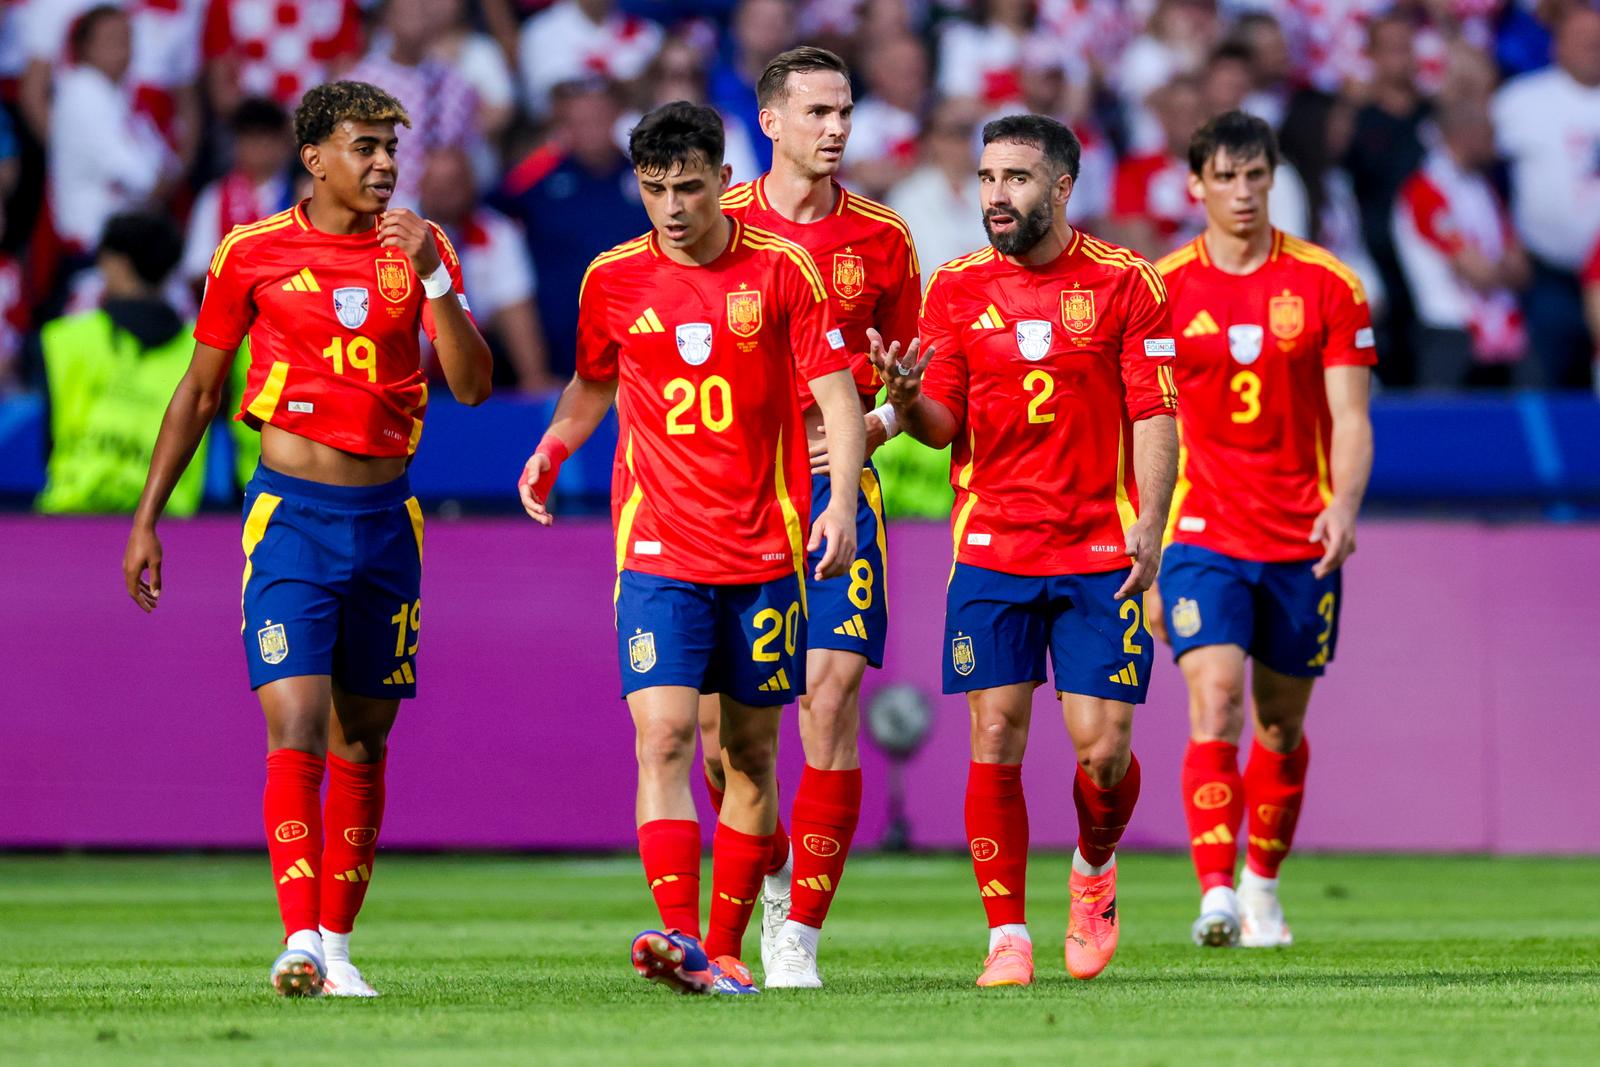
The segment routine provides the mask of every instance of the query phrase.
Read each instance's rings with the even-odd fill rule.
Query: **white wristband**
[[[422,280],[423,289],[428,299],[435,299],[446,295],[453,290],[453,280],[447,267],[441,262],[434,272]]]
[[[898,420],[892,404],[887,403],[871,411],[870,414],[877,417],[884,428],[886,441],[896,436],[899,431]]]

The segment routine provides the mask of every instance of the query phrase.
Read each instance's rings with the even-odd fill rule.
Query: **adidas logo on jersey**
[[[1220,328],[1208,311],[1201,309],[1182,332],[1184,337],[1189,338],[1220,333]]]
[[[1000,313],[991,303],[979,318],[970,325],[968,329],[979,330],[1004,328],[1006,324]]]
[[[1137,686],[1139,682],[1135,663],[1131,662],[1117,673],[1108,676],[1108,681],[1130,686]]]
[[[322,292],[321,288],[310,269],[306,267],[283,284],[280,288],[285,291],[312,292]]]
[[[834,627],[832,632],[837,635],[849,636],[864,640],[868,639],[868,634],[862,616],[858,613],[851,618],[844,621],[841,625]]]
[[[653,308],[647,308],[628,329],[628,334],[640,334],[661,333],[665,332],[663,325]]]
[[[393,672],[382,684],[386,685],[415,684],[416,679],[410,663],[409,661],[402,663],[401,667]]]
[[[790,681],[785,670],[781,668],[774,676],[759,686],[758,690],[762,692],[777,692],[786,690],[790,688]]]

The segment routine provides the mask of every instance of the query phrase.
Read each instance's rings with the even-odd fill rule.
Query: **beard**
[[[1047,198],[1025,216],[1009,209],[995,209],[983,215],[984,228],[991,243],[1000,253],[1007,255],[1019,255],[1028,252],[1046,236],[1054,222],[1053,203]],[[989,217],[990,213],[1007,215],[1017,223],[1010,231],[997,234],[991,227]]]

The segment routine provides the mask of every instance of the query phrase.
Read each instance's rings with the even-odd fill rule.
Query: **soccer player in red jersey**
[[[867,357],[869,328],[903,344],[914,338],[921,291],[919,266],[908,227],[892,210],[843,188],[835,179],[850,132],[853,104],[846,64],[834,53],[807,45],[780,54],[768,64],[757,85],[763,130],[774,143],[773,167],[767,175],[729,190],[722,202],[724,213],[803,245],[820,268],[866,418],[868,455],[894,433],[893,408],[871,410],[880,381]],[[867,665],[881,668],[888,620],[883,497],[876,469],[869,463],[861,470],[855,500],[857,554],[845,575],[822,581],[808,579],[806,692],[800,698],[800,733],[807,760],[792,808],[793,852],[781,820],[775,833],[772,871],[762,883],[761,957],[767,987],[820,988],[816,957],[821,927],[837,890],[860,811],[859,690]],[[802,381],[799,398],[812,459],[812,519],[831,503],[828,451],[821,410]],[[714,694],[701,699],[701,726],[707,784],[715,806],[720,806],[723,776],[717,732],[721,704]]]
[[[856,500],[863,463],[863,416],[819,270],[799,245],[723,213],[719,201],[729,182],[721,120],[713,110],[679,101],[653,110],[631,131],[630,154],[653,230],[594,259],[581,286],[577,370],[519,484],[524,507],[540,523],[553,521],[545,501],[561,462],[587,439],[616,400],[620,435],[612,484],[618,572],[616,614],[623,689],[636,727],[639,776],[636,809],[641,859],[663,926],[636,936],[631,957],[639,974],[681,990],[754,993],[757,987],[738,955],[770,859],[778,812],[774,765],[781,708],[806,690],[806,577],[821,581],[844,573],[855,556]],[[701,946],[699,912],[700,839],[690,782],[700,693],[721,694],[720,746],[727,788],[714,837],[712,899],[708,935]],[[797,389],[806,381],[825,422],[830,449],[831,499],[804,539],[803,517],[809,512],[809,465]]]
[[[282,995],[376,996],[349,959],[349,937],[371,877],[383,809],[386,741],[402,700],[416,693],[423,518],[405,473],[421,434],[428,392],[420,365],[419,326],[432,338],[450,390],[463,403],[479,404],[490,391],[491,356],[466,307],[458,259],[441,230],[406,210],[386,210],[396,180],[396,124],[411,125],[399,102],[368,83],[336,82],[309,90],[294,116],[301,161],[313,179],[311,198],[286,211],[230,231],[211,260],[192,362],[167,410],[122,563],[128,592],[145,612],[156,608],[162,591],[162,549],[155,527],[164,505],[217,410],[237,347],[248,334],[252,361],[239,418],[261,432],[261,463],[245,494],[242,630],[251,683],[265,714],[269,737],[263,819],[287,946],[270,971],[273,985]]]
[[[1141,595],[1157,575],[1176,458],[1173,346],[1165,287],[1149,262],[1072,228],[1063,215],[1078,171],[1079,144],[1069,129],[1054,120],[1032,115],[1004,117],[985,126],[979,171],[982,209],[991,246],[938,268],[925,295],[917,344],[901,360],[897,344],[872,349],[901,423],[912,436],[935,448],[952,443],[954,561],[948,592],[944,691],[968,693],[972,743],[965,825],[990,932],[990,950],[978,985],[1027,985],[1033,977],[1032,944],[1025,917],[1028,822],[1021,776],[1034,688],[1045,682],[1046,651],[1078,761],[1073,787],[1080,832],[1069,879],[1071,911],[1065,946],[1067,971],[1081,980],[1096,977],[1114,955],[1118,936],[1114,850],[1131,817],[1141,776],[1130,746],[1133,710],[1145,698],[1153,649],[1142,614]]]
[[[1270,947],[1292,942],[1276,892],[1279,867],[1289,851],[1302,802],[1309,754],[1302,728],[1314,682],[1334,656],[1341,603],[1341,565],[1355,548],[1355,522],[1372,465],[1373,441],[1368,411],[1370,367],[1377,361],[1369,310],[1357,275],[1325,250],[1272,228],[1266,203],[1279,155],[1270,127],[1258,118],[1231,111],[1198,130],[1189,147],[1190,188],[1208,214],[1205,233],[1157,263],[1169,289],[1179,352],[1176,375],[1185,402],[1179,419],[1182,447],[1165,567],[1148,608],[1170,645],[1187,682],[1191,730],[1181,777],[1193,858],[1204,896],[1192,936],[1200,945]],[[1247,658],[1254,660],[1250,687],[1255,739],[1242,777],[1238,768]],[[1242,822],[1248,853],[1237,895],[1233,875]]]

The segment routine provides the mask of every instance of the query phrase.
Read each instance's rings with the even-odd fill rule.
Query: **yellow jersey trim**
[[[248,413],[265,423],[270,422],[280,400],[290,365],[284,361],[274,361],[259,392],[246,409]]]
[[[798,267],[809,283],[818,302],[827,301],[827,294],[821,273],[809,253],[800,245],[769,231],[748,225],[743,227],[743,234],[746,243],[753,248],[783,253]]]
[[[1318,492],[1324,506],[1331,505],[1333,498],[1333,491],[1327,455],[1322,442],[1321,422],[1318,418],[1315,427],[1315,445],[1317,468],[1317,482]]]
[[[1198,259],[1200,254],[1197,248],[1200,237],[1161,258],[1153,264],[1158,273],[1164,277]]]
[[[595,257],[586,269],[580,284],[580,303],[591,275],[598,267],[632,257],[648,250],[651,234],[646,234],[624,243]]]
[[[790,549],[795,572],[797,576],[802,617],[808,618],[805,568],[806,564],[805,540],[799,513],[790,497],[784,470],[784,443],[782,431],[780,429],[775,452],[775,490],[790,544]]]
[[[920,273],[920,264],[913,236],[908,225],[899,214],[886,205],[852,192],[846,191],[842,188],[841,207],[853,211],[865,217],[890,226],[905,240],[909,255],[908,276]]]
[[[234,227],[221,241],[212,258],[209,269],[213,276],[218,276],[228,255],[239,242],[248,237],[266,234],[296,224],[295,209],[290,209],[254,223]]]
[[[924,290],[920,312],[925,314],[928,297],[935,283],[943,273],[958,273],[991,260],[995,254],[993,248],[985,248],[950,261],[938,267],[929,278]]]
[[[978,501],[978,495],[969,488],[975,465],[976,448],[975,431],[969,423],[969,460],[958,476],[957,486],[968,494],[966,500],[957,514],[952,530],[953,548],[952,566],[949,580],[953,580],[962,538],[973,510]]]
[[[263,492],[257,496],[245,521],[242,536],[242,546],[245,559],[240,595],[241,633],[245,630],[244,607],[245,592],[253,570],[252,554],[264,536],[271,517],[283,498],[276,495]]]
[[[1327,250],[1284,233],[1282,240],[1282,251],[1291,258],[1310,264],[1320,266],[1332,273],[1349,287],[1355,302],[1358,306],[1367,303],[1364,287],[1356,273]]]
[[[1116,503],[1123,532],[1126,534],[1138,517],[1131,503],[1126,484],[1126,450],[1123,438],[1119,428],[1116,482]]]
[[[412,496],[405,501],[405,506],[409,515],[418,553],[420,566],[423,559],[424,525],[424,517],[420,503],[416,497]]]
[[[617,576],[614,594],[614,603],[620,599],[620,582],[626,559],[628,542],[636,514],[643,501],[643,492],[634,470],[634,460],[633,438],[630,432],[625,451],[625,465],[635,481],[634,489],[620,511],[618,516],[616,538],[616,560]]]

